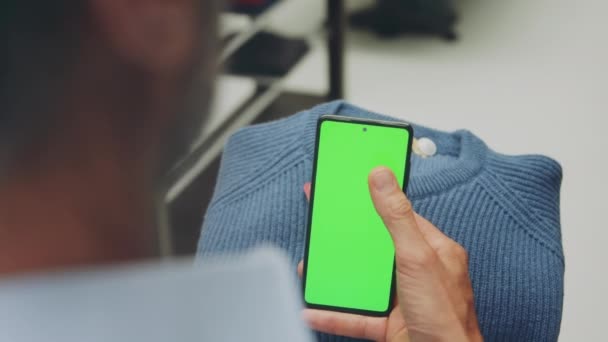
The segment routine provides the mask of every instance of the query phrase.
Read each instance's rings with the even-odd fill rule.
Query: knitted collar
[[[446,191],[460,184],[468,182],[474,177],[481,172],[488,150],[487,146],[477,137],[467,130],[461,130],[451,133],[442,132],[413,124],[414,134],[416,138],[427,137],[434,141],[437,146],[437,154],[452,157],[450,162],[444,163],[439,167],[425,168],[426,173],[412,173],[408,187],[408,194],[410,198],[420,198]],[[383,115],[370,112],[342,101],[337,101],[315,107],[305,117],[304,128],[301,135],[297,140],[311,160],[313,159],[317,121],[321,115],[328,114],[373,118],[390,121],[397,121],[397,119]],[[414,155],[411,163],[421,163],[430,162],[431,157],[427,160]]]

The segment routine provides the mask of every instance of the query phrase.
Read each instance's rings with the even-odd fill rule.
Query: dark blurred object
[[[413,34],[436,35],[450,41],[457,39],[457,35],[454,30],[454,26],[458,19],[455,9],[451,0],[377,0],[377,3],[371,8],[363,10],[354,14],[350,17],[350,21],[353,26],[361,28],[369,29],[382,37],[394,37],[403,34]]]
[[[232,12],[244,14],[256,15],[260,14],[277,2],[277,0],[233,0],[229,10]]]
[[[158,218],[160,225],[158,234],[160,254],[164,256],[181,255],[191,255],[195,253],[201,225],[207,205],[211,199],[213,187],[209,184],[215,184],[222,149],[228,137],[242,127],[253,122],[258,123],[275,120],[325,101],[344,98],[344,56],[345,26],[344,0],[326,0],[328,21],[326,29],[328,68],[319,72],[328,72],[328,93],[322,94],[295,93],[286,91],[283,84],[286,75],[302,58],[289,58],[290,62],[286,63],[288,56],[299,55],[289,48],[273,46],[269,41],[282,41],[286,39],[279,37],[269,38],[257,37],[266,27],[267,17],[263,11],[257,15],[250,15],[251,23],[244,31],[229,33],[223,37],[222,64],[225,72],[234,74],[238,71],[247,71],[258,84],[255,94],[232,114],[215,130],[193,148],[166,177],[165,182],[167,191]],[[255,59],[261,64],[278,60],[284,67],[270,66],[253,66]],[[288,45],[299,46],[296,50],[309,49],[308,44],[304,39]],[[254,45],[247,45],[248,43],[257,45],[262,51],[255,52],[239,51],[244,48],[252,50]],[[226,53],[227,45],[233,45],[233,50]],[[229,0],[226,9],[228,11],[234,0]],[[263,70],[270,70],[270,75],[264,75]],[[282,1],[278,0],[273,3],[278,6]],[[268,11],[273,11],[275,7],[269,6]],[[259,40],[251,43],[252,39]],[[238,41],[234,45],[231,41]]]
[[[263,32],[259,33],[246,43],[229,59],[226,68],[229,73],[242,75],[280,77],[285,76],[293,67],[309,50],[308,44],[305,40],[285,38],[271,33]]]

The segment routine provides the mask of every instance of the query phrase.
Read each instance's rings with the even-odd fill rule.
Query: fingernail
[[[373,170],[370,178],[372,185],[378,192],[387,192],[393,190],[396,185],[395,179],[392,173],[388,168],[384,167],[380,167]]]

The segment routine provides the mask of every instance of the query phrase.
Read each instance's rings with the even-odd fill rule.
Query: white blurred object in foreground
[[[51,341],[72,342],[134,342],[247,341],[260,342],[285,341],[302,342],[311,341],[311,335],[300,320],[300,307],[294,279],[284,258],[273,249],[261,249],[252,253],[222,261],[205,262],[195,266],[189,261],[127,266],[114,269],[36,276],[0,282],[0,341],[23,342]]]

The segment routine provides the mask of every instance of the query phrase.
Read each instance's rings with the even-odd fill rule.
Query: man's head
[[[94,263],[105,263],[151,256],[155,232],[153,227],[152,194],[162,172],[201,129],[211,95],[214,61],[216,0],[3,0],[0,6],[0,149],[0,274]]]
[[[213,51],[215,40],[215,0],[5,0],[0,7],[0,39],[3,43],[0,59],[0,139],[2,168],[10,168],[11,161],[35,158],[62,138],[71,139],[77,129],[94,139],[87,130],[96,130],[102,135],[111,134],[114,141],[120,144],[123,152],[167,160],[167,154],[176,155],[199,129],[208,105],[214,66]]]

